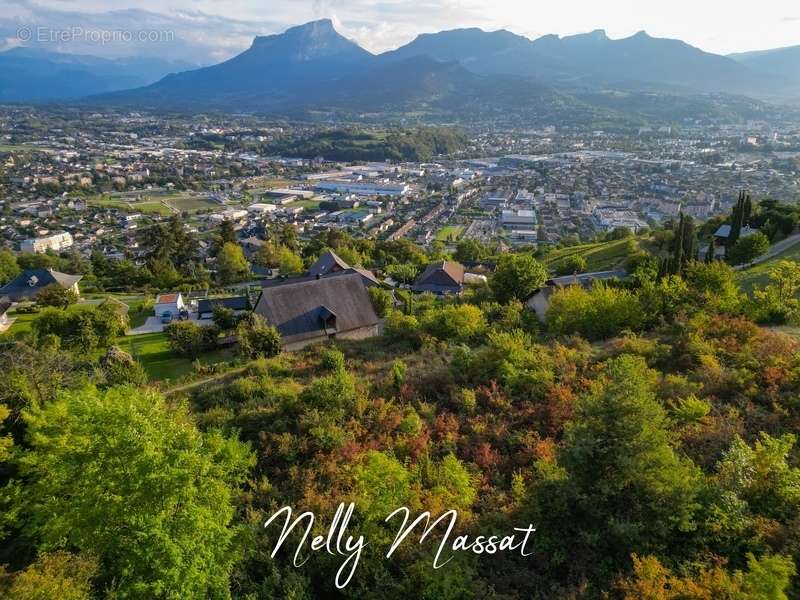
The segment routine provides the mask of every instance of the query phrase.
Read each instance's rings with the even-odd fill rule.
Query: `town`
[[[117,3],[5,2],[0,40],[0,597],[14,600],[355,598],[484,600],[786,600],[800,597],[800,179],[800,46],[775,47],[796,40],[796,19],[766,2],[747,12],[695,4],[616,3],[428,2]],[[105,25],[120,33],[72,43],[62,35]]]

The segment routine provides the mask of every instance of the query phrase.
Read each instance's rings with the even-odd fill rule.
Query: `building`
[[[214,311],[218,306],[232,311],[237,315],[242,314],[252,309],[248,296],[241,297],[234,297],[215,299],[203,299],[198,302],[198,318],[202,320],[213,319]]]
[[[268,214],[273,212],[277,210],[277,206],[274,204],[260,203],[256,203],[247,207],[247,212],[255,214]]]
[[[360,275],[355,273],[317,279],[304,279],[264,288],[255,308],[255,313],[261,316],[281,333],[284,350],[298,350],[308,345],[332,339],[364,339],[380,335],[379,320],[373,308],[369,295]]]
[[[182,310],[186,310],[186,306],[183,297],[181,293],[168,293],[157,296],[154,307],[155,317],[162,318],[168,313],[174,317],[177,317]]]
[[[21,251],[32,253],[45,253],[48,249],[57,252],[70,248],[74,243],[71,233],[63,232],[43,237],[24,240],[21,244]]]
[[[316,184],[315,188],[320,191],[344,194],[352,194],[364,196],[405,196],[410,190],[410,186],[404,183],[398,184],[359,182],[354,182],[343,180],[335,180],[331,181],[323,181]]]
[[[730,235],[731,235],[731,224],[722,224],[714,234],[717,244],[721,246],[726,246],[731,245]],[[740,232],[739,239],[751,236],[759,232],[759,230],[745,225]]]
[[[459,263],[447,261],[441,261],[429,265],[420,277],[417,278],[412,288],[417,293],[429,292],[438,295],[457,295],[462,293],[464,285],[465,273],[464,267]]]
[[[522,230],[531,230],[536,228],[537,224],[537,219],[535,211],[531,210],[502,210],[500,222],[503,227],[507,229]]]
[[[506,208],[509,204],[510,196],[507,192],[496,192],[487,195],[480,200],[480,207],[485,210],[502,209]]]
[[[519,230],[515,229],[510,232],[510,242],[517,244],[534,244],[538,243],[538,232],[534,230]]]
[[[357,273],[362,277],[363,283],[368,287],[380,284],[373,273],[367,269],[351,267],[337,255],[333,251],[329,250],[322,254],[318,260],[311,266],[308,273],[308,277],[316,279],[336,274],[345,273]]]
[[[65,274],[48,269],[33,269],[25,271],[0,289],[0,297],[7,297],[12,302],[19,302],[33,299],[43,289],[52,285],[56,285],[79,296],[79,289],[78,284],[82,276]]]

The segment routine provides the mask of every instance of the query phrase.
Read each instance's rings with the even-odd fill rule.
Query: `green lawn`
[[[192,361],[175,355],[169,347],[165,333],[153,333],[134,336],[127,336],[118,340],[119,347],[128,352],[142,364],[151,381],[175,382],[193,373]],[[221,350],[202,355],[199,361],[203,364],[214,364],[230,360],[230,354]]]
[[[14,320],[12,326],[7,331],[2,334],[2,336],[14,336],[26,333],[30,331],[32,322],[38,318],[38,313],[33,313],[29,314],[19,313],[15,311],[10,311],[8,314],[9,318]]]
[[[112,208],[131,213],[146,213],[164,215],[164,216],[172,214],[170,208],[151,197],[138,201],[133,200],[129,201],[121,197],[99,196],[88,200],[89,205],[105,208]]]
[[[288,208],[300,208],[313,210],[317,210],[321,203],[319,200],[309,199],[307,200],[297,200],[285,206]]]
[[[0,143],[0,152],[18,153],[31,152],[40,152],[53,153],[52,149],[47,147],[24,144],[6,144]]]
[[[204,197],[190,196],[175,196],[164,199],[171,206],[180,211],[195,212],[212,208],[219,207],[220,205]],[[157,199],[157,197],[153,197],[152,199]]]
[[[758,264],[748,269],[739,272],[739,279],[741,287],[746,291],[750,292],[756,287],[765,285],[768,281],[768,273],[775,263],[784,260],[800,261],[800,245],[795,245],[765,262]]]
[[[435,239],[442,242],[457,241],[464,229],[464,226],[453,225],[449,225],[444,227],[437,232]]]
[[[581,245],[555,250],[544,257],[542,261],[551,271],[555,271],[567,258],[577,255],[582,256],[587,260],[587,272],[610,270],[620,267],[628,257],[638,251],[638,241],[633,238],[623,240]],[[629,246],[633,243],[633,249]]]

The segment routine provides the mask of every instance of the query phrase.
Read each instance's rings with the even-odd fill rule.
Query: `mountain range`
[[[123,84],[132,71],[119,68],[105,81],[106,89],[96,89],[102,84],[88,77],[85,102],[100,105],[125,105],[182,110],[216,110],[290,114],[424,113],[430,115],[455,115],[467,110],[479,115],[507,115],[509,111],[523,117],[556,120],[561,116],[609,117],[617,111],[669,118],[669,104],[664,97],[705,99],[707,112],[713,119],[716,105],[757,112],[762,109],[755,98],[768,100],[800,98],[800,47],[726,56],[707,53],[678,40],[653,38],[644,32],[614,41],[601,31],[567,37],[547,36],[533,40],[505,31],[488,32],[478,29],[462,29],[422,35],[399,49],[375,56],[337,32],[329,19],[290,28],[285,33],[255,38],[249,49],[221,64],[169,74],[154,83],[138,87]],[[82,81],[77,77],[64,88],[64,98],[74,98]],[[41,100],[40,87],[33,82],[29,99]],[[737,98],[719,103],[719,94]],[[0,53],[1,63],[12,52]],[[0,101],[5,97],[0,78]],[[22,77],[17,88],[27,85]],[[25,99],[22,89],[16,96]]]
[[[144,86],[159,80],[169,73],[195,68],[192,64],[179,61],[171,61],[142,57],[108,59],[82,55],[50,52],[36,48],[19,47],[0,53],[0,102],[32,102],[66,100],[123,89]]]

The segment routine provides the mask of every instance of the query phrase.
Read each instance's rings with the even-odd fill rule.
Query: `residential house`
[[[379,285],[379,282],[373,273],[367,269],[351,267],[337,255],[333,251],[329,250],[322,254],[318,260],[311,266],[308,273],[308,277],[316,279],[331,275],[342,273],[358,273],[363,278],[364,284],[368,287],[375,285]]]
[[[19,302],[32,299],[43,289],[51,285],[58,285],[67,290],[79,295],[79,288],[78,284],[82,277],[78,275],[70,275],[54,271],[50,269],[31,269],[23,272],[0,289],[0,297],[6,296],[13,302]]]
[[[168,293],[158,295],[155,302],[154,309],[155,316],[161,318],[168,313],[175,317],[177,317],[182,310],[186,310],[186,305],[181,293]]]
[[[332,339],[364,339],[379,335],[379,320],[374,310],[361,276],[356,273],[343,273],[338,276],[291,281],[263,289],[255,308],[255,313],[261,316],[281,333],[284,350],[298,350],[308,345]]]
[[[198,302],[198,318],[202,320],[213,319],[214,311],[217,306],[231,310],[238,315],[248,311],[252,308],[248,297],[243,296],[241,297],[234,297],[214,299],[203,299]]]
[[[721,246],[727,246],[731,244],[730,236],[731,234],[731,224],[722,224],[714,234],[717,244]],[[741,229],[739,238],[745,238],[753,235],[759,232],[760,230],[746,226]]]
[[[412,290],[419,293],[429,292],[439,295],[457,295],[463,292],[465,273],[464,267],[459,263],[447,261],[441,261],[439,262],[430,264],[423,273],[418,277],[413,286]]]

